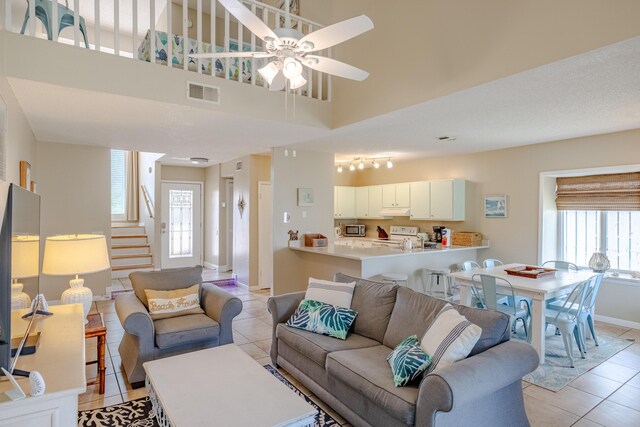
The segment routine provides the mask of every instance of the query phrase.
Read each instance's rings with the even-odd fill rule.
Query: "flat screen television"
[[[12,338],[11,313],[12,309],[28,308],[30,302],[39,292],[39,274],[41,270],[40,248],[40,199],[38,195],[11,183],[8,194],[8,198],[0,231],[0,366],[11,372],[12,360],[11,351]],[[27,334],[27,327],[30,322],[22,321],[24,325],[24,332],[14,325],[13,332],[19,336]],[[14,297],[12,301],[12,283],[14,288]]]

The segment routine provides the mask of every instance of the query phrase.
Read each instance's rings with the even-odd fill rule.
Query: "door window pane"
[[[125,156],[125,151],[121,150],[111,150],[111,215],[125,215],[126,199],[125,195],[126,191]]]
[[[188,257],[193,256],[193,214],[194,192],[191,190],[179,190],[169,189],[169,258]]]

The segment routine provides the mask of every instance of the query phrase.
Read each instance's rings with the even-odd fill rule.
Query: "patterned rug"
[[[580,375],[594,368],[614,355],[634,343],[636,341],[616,337],[596,332],[598,336],[599,346],[595,346],[594,341],[590,339],[586,342],[587,349],[586,358],[582,359],[574,340],[574,368],[571,368],[562,337],[553,333],[553,328],[549,327],[546,336],[546,356],[545,363],[541,365],[533,372],[522,378],[526,381],[555,392],[560,390]]]
[[[143,398],[119,404],[97,409],[85,411],[79,411],[78,416],[78,427],[159,427],[149,398]],[[265,368],[274,376],[297,394],[305,399],[305,401],[319,411],[315,418],[315,427],[339,427],[340,424],[308,397],[286,379],[274,368],[270,365],[266,365]]]

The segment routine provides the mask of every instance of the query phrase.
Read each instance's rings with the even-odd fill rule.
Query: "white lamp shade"
[[[302,64],[296,60],[292,58],[285,58],[283,66],[283,72],[286,77],[291,80],[295,78],[300,76],[302,72]]]
[[[272,84],[273,80],[278,73],[279,72],[279,68],[276,64],[275,62],[269,62],[267,65],[262,68],[261,67],[258,71],[260,74],[267,82],[270,86]]]
[[[37,277],[39,273],[39,236],[12,236],[11,261],[11,277],[15,279]]]
[[[49,237],[46,239],[44,255],[43,274],[50,275],[71,275],[88,274],[110,269],[110,262],[105,237],[101,235],[81,234],[77,235],[65,235]]]
[[[290,88],[293,89],[297,89],[307,84],[307,80],[301,75],[296,76],[298,77],[294,77],[290,79]]]

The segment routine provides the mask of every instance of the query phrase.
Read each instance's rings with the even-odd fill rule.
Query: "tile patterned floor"
[[[523,383],[526,410],[532,426],[614,426],[619,427],[640,425],[640,343],[635,343],[599,366],[579,377],[559,392],[555,393],[528,383]],[[107,328],[107,374],[106,391],[104,395],[97,394],[96,386],[87,387],[87,392],[80,396],[80,410],[102,407],[146,396],[145,388],[133,390],[120,369],[118,347],[123,331],[117,318],[112,300],[94,302],[93,311],[103,313]],[[266,307],[268,292],[250,292],[244,288],[236,286],[223,286],[225,290],[231,292],[243,301],[243,312],[233,321],[234,341],[239,347],[261,364],[270,364],[268,355],[271,341],[271,318]],[[599,323],[596,327],[612,335],[640,340],[640,331]],[[287,373],[283,372],[286,378],[307,394],[338,421],[347,425],[344,419],[313,395],[301,384]],[[96,357],[96,341],[88,340],[86,345],[87,359]],[[93,365],[86,368],[88,379],[95,378],[97,368]],[[127,280],[120,279],[124,289],[131,288]],[[211,276],[204,279],[212,280]]]

